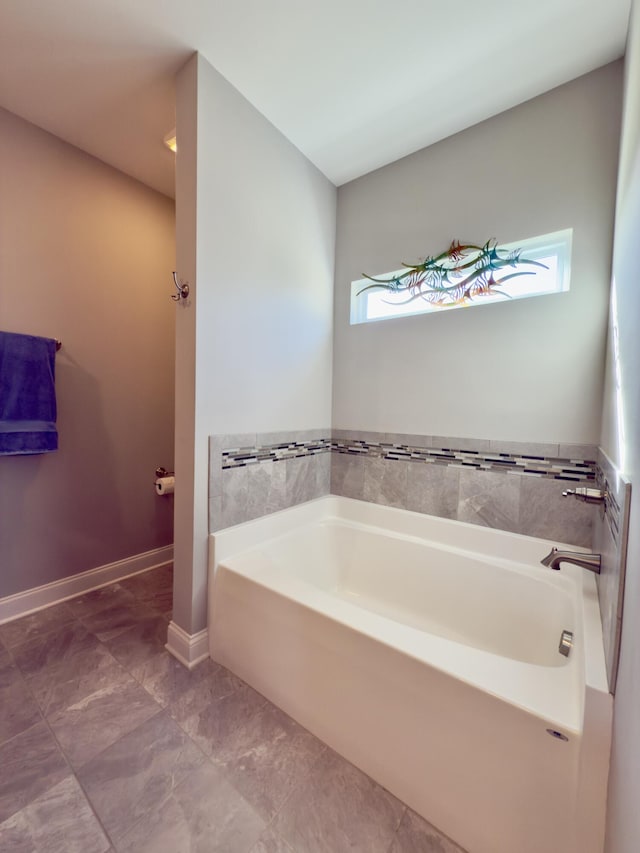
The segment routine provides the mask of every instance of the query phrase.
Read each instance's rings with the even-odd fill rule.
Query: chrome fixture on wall
[[[559,653],[568,658],[573,645],[573,640],[574,634],[570,631],[566,629],[562,631],[559,643],[558,649]]]
[[[172,295],[171,298],[174,301],[178,302],[182,299],[187,299],[189,295],[189,286],[188,282],[178,281],[177,275],[176,271],[173,271],[172,274],[175,286],[177,293]]]
[[[573,496],[580,501],[592,504],[602,504],[606,506],[606,502],[608,497],[608,493],[599,489],[595,489],[586,487],[578,487],[574,489],[568,489],[562,492],[563,497]]]
[[[599,574],[601,569],[601,555],[577,552],[567,550],[563,550],[553,547],[549,554],[540,561],[542,565],[546,566],[554,570],[560,570],[560,562],[568,562],[590,570]]]

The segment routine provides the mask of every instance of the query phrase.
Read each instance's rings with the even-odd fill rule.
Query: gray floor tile
[[[207,659],[190,671],[166,651],[162,652],[132,670],[134,676],[156,700],[164,707],[177,702],[182,706],[189,706],[198,701],[202,704],[220,697],[236,688],[240,683],[238,679],[215,677],[220,669],[219,665]],[[181,716],[176,712],[176,717]]]
[[[1,849],[10,853],[36,853],[36,849],[34,845],[25,830],[25,820],[19,812],[20,817],[9,818],[6,822],[0,823],[0,841]]]
[[[179,723],[191,716],[196,715],[219,700],[230,696],[238,690],[248,687],[244,682],[224,667],[209,661],[211,665],[210,672],[192,684],[170,704],[170,713]]]
[[[134,600],[134,596],[118,582],[89,592],[66,602],[68,608],[77,619],[116,606],[131,604]]]
[[[133,599],[132,602],[124,604],[115,604],[97,612],[83,616],[81,620],[82,624],[102,642],[111,640],[128,629],[134,627],[143,619],[156,615],[143,604]]]
[[[142,724],[83,766],[78,772],[78,777],[88,797],[113,841],[117,843],[139,820],[164,799],[194,770],[207,760],[203,754],[166,713],[160,713]]]
[[[166,618],[171,618],[172,612],[173,593],[171,589],[163,591],[159,591],[143,599],[139,599],[140,601],[161,614]]]
[[[250,853],[293,853],[292,848],[268,826],[258,840],[255,846],[251,848]]]
[[[82,661],[82,665],[75,669],[71,666],[59,672],[42,672],[31,678],[28,682],[44,715],[48,718],[70,706],[82,701],[88,696],[100,690],[108,689],[111,684],[122,677],[123,669],[102,645],[94,651],[88,652]]]
[[[249,722],[253,716],[259,714],[266,702],[264,698],[249,686],[241,682],[239,687],[231,693],[215,701],[200,705],[197,711],[187,716],[176,715],[176,709],[181,703],[170,706],[170,712],[192,739],[209,755],[218,754],[222,755],[226,748],[233,755],[237,747],[235,737]]]
[[[273,821],[273,829],[289,843],[297,853],[336,853],[340,851],[351,851],[359,853],[387,853],[405,808],[402,803],[364,774],[328,748],[314,767],[314,771],[284,805]]]
[[[140,601],[164,614],[170,613],[172,609],[173,585],[173,566],[169,565],[136,575],[121,582],[122,586],[129,591]]]
[[[75,779],[70,776],[48,790],[0,825],[0,848],[7,853],[107,853],[110,849],[110,844]]]
[[[144,662],[161,654],[167,654],[164,649],[167,639],[168,622],[160,615],[154,615],[140,619],[136,624],[120,633],[112,639],[106,641],[105,645],[116,659],[130,671],[144,663]]]
[[[12,647],[9,655],[0,642],[0,740],[6,733],[10,739],[0,746],[0,849],[16,853],[103,853],[133,853],[347,853],[463,853],[457,847],[356,768],[346,762],[229,671],[210,660],[189,671],[165,651],[166,623],[157,610],[170,603],[171,573],[163,568],[142,575],[13,624],[0,637]],[[36,700],[60,743],[41,719]],[[75,767],[86,797],[67,764]],[[111,836],[107,838],[91,806]]]
[[[433,826],[407,807],[388,853],[466,853],[463,849],[437,831]]]
[[[235,718],[230,715],[226,718],[228,731],[222,732],[222,736],[210,741],[212,761],[223,770],[227,778],[265,820],[270,820],[291,793],[303,783],[314,765],[326,748],[324,744],[269,702],[264,703],[258,710],[243,703],[240,714],[236,709],[236,703],[230,700],[229,704]]]
[[[64,625],[72,622],[74,618],[65,603],[62,603],[39,611],[28,616],[0,625],[0,638],[5,646],[10,649],[34,639],[45,636],[60,629]]]
[[[94,691],[49,717],[49,722],[70,763],[77,768],[158,712],[160,707],[150,696],[120,665],[114,664],[113,677],[107,684],[102,684]]]
[[[39,637],[14,648],[12,652],[15,661],[26,678],[30,678],[40,673],[44,673],[50,678],[59,676],[64,680],[64,672],[76,672],[93,664],[91,653],[99,653],[100,644],[96,637],[78,622],[71,622],[46,637]]]
[[[129,590],[138,598],[143,598],[148,594],[158,590],[162,590],[171,589],[173,584],[173,565],[167,565],[159,568],[149,570],[132,576],[121,581],[121,585]]]
[[[0,656],[0,744],[31,727],[41,719],[39,708],[35,699],[17,667],[11,661],[8,655],[3,652]]]
[[[3,821],[26,806],[29,802],[70,775],[69,767],[46,723],[42,722],[21,733],[0,747],[0,821]]]
[[[119,853],[219,853],[247,853],[256,842],[264,828],[264,822],[209,761],[193,772],[162,802],[144,816],[140,820],[118,845]]]

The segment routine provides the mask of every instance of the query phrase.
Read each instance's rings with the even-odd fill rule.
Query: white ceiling
[[[173,158],[161,141],[174,124],[173,75],[196,49],[338,186],[623,55],[630,0],[483,0],[202,0],[0,0],[0,105],[51,132],[168,195],[173,195]]]

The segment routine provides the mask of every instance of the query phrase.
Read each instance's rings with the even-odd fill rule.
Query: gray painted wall
[[[6,111],[0,110],[0,327],[5,330],[60,338],[64,344],[56,359],[59,447],[56,453],[27,457],[0,457],[0,598],[172,543],[172,500],[159,500],[152,489],[156,465],[173,466],[173,408],[174,308],[169,298],[174,257],[174,209],[172,201]]]
[[[638,807],[640,787],[640,617],[640,293],[638,286],[638,270],[640,266],[640,79],[640,6],[634,0],[625,61],[625,95],[617,202],[613,265],[615,298],[612,303],[602,441],[604,449],[630,480],[632,488],[620,659],[614,708],[613,744],[609,784],[608,824],[606,846],[607,853],[636,853],[640,848],[640,811]]]
[[[179,150],[176,175],[179,273],[192,284],[191,305],[180,306],[176,329],[178,354],[176,380],[186,403],[176,408],[176,572],[174,621],[190,634],[206,626],[206,570],[208,519],[208,435],[329,427],[331,401],[333,271],[335,236],[336,189],[307,159],[201,56],[195,55],[177,77],[177,126]],[[188,479],[193,469],[193,483],[180,488]]]
[[[599,439],[603,369],[610,274],[612,229],[619,136],[622,65],[618,61],[339,188],[335,298],[333,427],[338,428],[536,442],[597,444]],[[349,327],[350,282],[365,273],[376,275],[446,249],[453,238],[479,243],[490,238],[510,242],[571,227],[574,231],[571,288],[569,293]]]

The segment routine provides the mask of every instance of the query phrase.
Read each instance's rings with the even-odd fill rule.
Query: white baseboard
[[[0,624],[29,614],[44,608],[123,579],[170,563],[173,558],[173,546],[167,546],[146,552],[96,568],[0,599]]]
[[[171,620],[168,630],[166,649],[179,661],[189,669],[209,657],[208,638],[208,632],[206,628],[192,635],[188,633]]]

